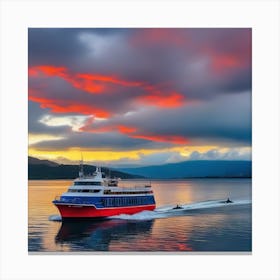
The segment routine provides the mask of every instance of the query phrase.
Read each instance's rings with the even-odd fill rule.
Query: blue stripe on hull
[[[98,209],[114,207],[120,207],[144,205],[148,205],[155,204],[155,200],[153,195],[141,196],[111,196],[93,197],[77,196],[73,197],[65,196],[62,195],[60,199],[61,200],[56,200],[55,199],[54,204],[58,203],[61,204],[74,204],[78,205],[80,204],[93,205]]]

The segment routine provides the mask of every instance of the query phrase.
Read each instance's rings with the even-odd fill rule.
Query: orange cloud
[[[129,81],[123,80],[113,76],[108,76],[96,74],[92,74],[86,73],[84,74],[79,74],[75,75],[79,78],[81,78],[90,81],[94,81],[92,80],[99,81],[109,83],[120,84],[118,85],[126,86],[139,87],[144,85],[144,83],[135,81]]]
[[[60,67],[49,65],[41,65],[28,68],[30,77],[40,77],[40,75],[44,75],[52,77],[58,77],[63,79],[69,83],[74,87],[91,94],[106,94],[114,92],[113,84],[126,87],[134,87],[139,88],[141,95],[136,95],[134,99],[147,105],[151,105],[164,108],[172,108],[181,106],[184,101],[184,96],[180,93],[168,90],[161,90],[159,86],[151,85],[145,82],[124,80],[116,76],[85,73],[72,73],[67,68],[62,66]],[[41,98],[42,93],[33,92],[30,96],[30,100],[41,103],[41,107],[48,108],[57,113],[74,113],[94,115],[98,117],[107,117],[111,114],[107,110],[99,107],[97,103],[96,107],[88,104],[84,104],[80,99],[76,102],[68,100],[58,100],[56,99],[52,100],[48,98]],[[123,127],[119,127],[119,131],[129,131]]]
[[[37,96],[29,95],[29,100],[40,103],[40,107],[43,108],[50,108],[53,113],[74,113],[86,115],[94,115],[97,117],[103,118],[107,118],[111,115],[110,112],[106,111],[103,109],[96,107],[91,106],[93,105],[88,105],[69,100],[50,99],[46,98]]]
[[[40,65],[38,66],[34,66],[29,68],[29,75],[33,77],[39,75],[40,73],[49,76],[56,76],[61,78],[65,80],[70,83],[73,87],[84,90],[85,91],[91,93],[95,93],[97,94],[105,91],[105,84],[102,84],[102,79],[100,80],[96,79],[95,83],[94,81],[93,83],[93,79],[90,79],[86,76],[84,76],[80,74],[73,74],[65,67],[58,67],[50,65]]]
[[[215,72],[219,72],[219,73],[225,70],[225,69],[238,68],[242,68],[244,65],[239,56],[227,54],[229,55],[217,55],[213,56],[212,61],[212,67]]]
[[[66,75],[67,69],[64,67],[59,67],[48,65],[41,65],[39,66],[33,67],[30,69],[34,71],[38,70],[42,72],[47,75],[52,76],[56,76],[63,77],[61,78],[67,77],[67,73]]]
[[[125,134],[133,133],[137,131],[137,128],[133,127],[126,126],[122,125],[119,125],[118,128],[119,132]]]
[[[222,74],[229,70],[235,70],[233,69],[239,70],[243,68],[251,67],[251,48],[247,48],[237,51],[234,52],[230,51],[222,53],[218,52],[215,49],[204,46],[202,48],[203,53],[205,53],[210,59],[210,64],[211,70],[212,70],[218,74]]]
[[[155,106],[163,107],[168,108],[172,108],[182,106],[182,105],[184,101],[184,96],[181,94],[176,92],[172,92],[164,95],[160,94],[157,93],[144,96],[140,96],[139,99],[142,102],[147,104],[151,104]]]
[[[94,82],[90,80],[83,79],[76,80],[78,79],[68,77],[66,80],[74,86],[75,88],[83,90],[90,93],[96,94],[101,93],[105,91],[106,87],[103,83],[97,82],[96,81]]]
[[[176,144],[180,144],[178,145],[185,144],[189,144],[189,140],[186,138],[182,136],[168,135],[141,135],[137,134],[137,135],[132,134],[134,135],[129,135],[130,137],[135,138],[143,139],[158,142],[166,142]]]
[[[37,66],[29,67],[29,75],[33,77],[37,76],[42,73],[48,76],[56,76],[61,78],[65,80],[71,84],[76,88],[81,89],[87,92],[94,93],[98,94],[106,91],[106,84],[108,83],[117,84],[122,86],[135,87],[140,87],[144,86],[144,83],[136,81],[128,81],[115,77],[115,76],[95,74],[85,73],[72,73],[65,67],[58,67],[50,65],[41,65]]]
[[[145,133],[139,130],[139,128],[130,126],[122,125],[107,125],[100,127],[93,127],[91,126],[92,122],[88,123],[90,124],[84,126],[79,129],[82,131],[84,131],[96,133],[100,133],[112,131],[118,131],[122,134],[124,134],[131,138],[142,139],[157,142],[165,142],[182,145],[183,144],[189,144],[189,140],[185,137],[176,135],[161,135],[155,134]]]
[[[32,67],[31,66],[28,70],[28,76],[31,77],[37,77],[39,73],[38,73],[37,69],[35,69]]]
[[[137,131],[137,128],[131,127],[132,126],[118,125],[111,125],[99,126],[93,127],[92,125],[93,121],[87,121],[84,126],[80,128],[80,131],[85,131],[89,132],[100,133],[112,131],[118,131],[123,134],[129,134]]]
[[[152,44],[156,44],[173,45],[181,47],[185,46],[189,39],[186,35],[187,34],[183,33],[178,29],[154,28],[143,28],[145,29],[141,29],[137,30],[131,38],[130,41],[133,46],[145,46],[145,45],[149,46]]]

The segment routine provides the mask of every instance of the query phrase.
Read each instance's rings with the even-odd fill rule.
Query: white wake
[[[237,200],[233,202],[235,203],[224,203],[223,201],[219,200],[214,200],[216,201],[210,200],[212,201],[205,201],[188,204],[186,204],[180,205],[181,209],[175,209],[173,208],[177,205],[170,205],[162,206],[157,208],[153,211],[144,211],[134,214],[130,215],[126,214],[122,214],[114,216],[109,217],[113,219],[134,220],[150,220],[158,218],[163,218],[173,216],[182,215],[186,213],[191,210],[195,210],[206,209],[221,207],[229,207],[237,205],[242,205],[251,204],[251,200]]]

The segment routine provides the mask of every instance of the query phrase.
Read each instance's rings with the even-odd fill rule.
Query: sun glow
[[[125,151],[109,150],[91,150],[87,149],[73,148],[66,150],[40,150],[32,148],[29,149],[29,155],[31,156],[43,158],[51,160],[55,160],[59,161],[60,157],[72,161],[76,161],[80,160],[82,151],[83,157],[85,161],[100,161],[105,163],[109,163],[111,161],[118,161],[123,159],[135,161],[139,160],[142,156],[155,154],[160,153],[168,152],[172,153],[172,152],[176,153],[182,157],[182,160],[187,159],[193,151],[205,152],[217,147],[213,146],[186,146],[184,147],[177,147],[162,149],[145,149]]]
[[[135,159],[135,160],[139,159],[139,153],[146,154],[152,153],[152,151],[139,150],[135,151],[95,151],[77,148],[73,148],[66,150],[38,150],[31,148],[29,150],[29,155],[37,157],[45,158],[51,160],[56,160],[60,158],[65,158],[69,160],[75,161],[80,160],[81,156],[81,151],[85,161],[105,161],[103,162],[110,161],[119,160],[123,158]]]

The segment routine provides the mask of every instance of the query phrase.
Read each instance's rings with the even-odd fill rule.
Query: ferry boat
[[[118,187],[118,179],[103,178],[100,166],[96,168],[95,172],[91,175],[85,177],[82,167],[77,179],[74,180],[73,184],[69,187],[68,191],[59,196],[56,197],[53,203],[58,209],[61,215],[62,219],[85,218],[103,218],[121,214],[132,214],[147,210],[155,210],[156,205],[151,185],[147,185],[140,187]]]

